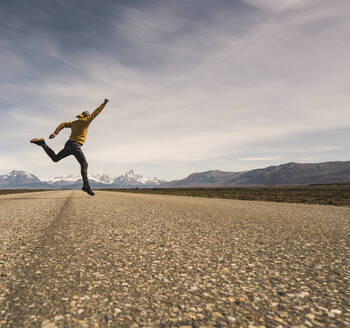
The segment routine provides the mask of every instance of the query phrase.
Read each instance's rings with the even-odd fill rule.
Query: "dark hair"
[[[82,112],[82,115],[85,117],[89,116],[91,114],[87,111],[83,111],[85,112]]]

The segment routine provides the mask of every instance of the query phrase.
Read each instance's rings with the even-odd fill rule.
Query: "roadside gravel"
[[[118,193],[98,191],[95,197],[90,197],[79,191],[53,191],[22,196],[14,195],[0,196],[0,322],[2,327],[250,327],[350,327],[350,208],[310,205],[303,205],[172,196]]]

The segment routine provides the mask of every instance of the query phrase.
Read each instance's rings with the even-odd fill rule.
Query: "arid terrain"
[[[350,206],[350,184],[334,184],[318,185],[304,186],[272,187],[236,187],[232,188],[218,187],[165,188],[141,188],[119,189],[106,189],[104,190],[139,193],[157,194],[214,198],[265,201],[281,202],[288,203],[315,204],[342,206]]]
[[[93,198],[80,191],[67,190],[0,195],[0,327],[40,327],[44,328],[69,327],[293,327],[350,327],[350,207],[343,207],[220,199],[98,191]]]

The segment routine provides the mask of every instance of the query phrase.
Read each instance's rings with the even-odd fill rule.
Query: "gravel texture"
[[[36,193],[0,196],[0,327],[39,327],[44,328],[77,327],[272,327],[350,327],[350,208],[312,205],[303,205],[172,196],[121,193],[98,191],[93,198],[80,191],[49,191]]]

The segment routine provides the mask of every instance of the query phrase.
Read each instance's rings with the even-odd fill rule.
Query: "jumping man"
[[[49,157],[55,162],[57,162],[70,155],[74,155],[81,167],[81,173],[83,181],[83,185],[82,190],[93,196],[94,194],[90,186],[87,173],[88,164],[81,147],[85,141],[87,134],[89,125],[102,110],[109,101],[109,99],[105,99],[103,103],[90,114],[87,110],[76,116],[77,120],[61,123],[49,137],[50,139],[55,138],[58,133],[64,128],[71,128],[71,135],[64,147],[57,155],[46,143],[44,138],[33,138],[30,142],[42,147]]]

